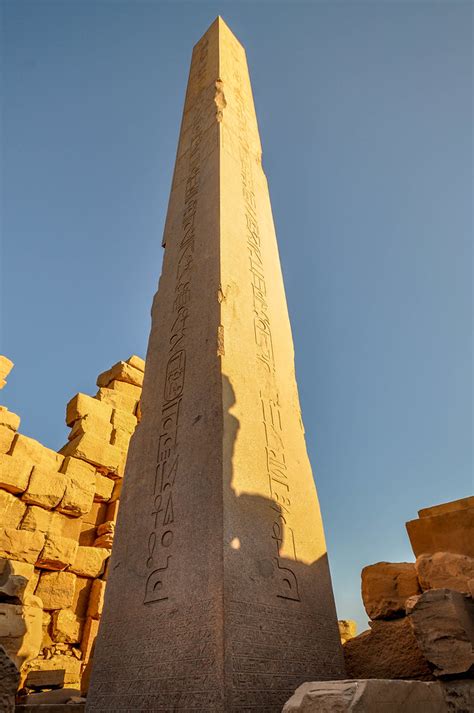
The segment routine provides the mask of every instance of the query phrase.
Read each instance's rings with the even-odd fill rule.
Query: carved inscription
[[[238,128],[239,154],[241,173],[241,182],[245,215],[245,237],[249,263],[250,281],[252,293],[254,331],[257,364],[264,373],[262,380],[263,387],[260,393],[265,440],[266,462],[270,496],[272,503],[271,507],[275,512],[271,536],[275,544],[275,563],[279,585],[276,597],[301,602],[300,593],[296,574],[288,565],[287,558],[283,564],[282,549],[284,540],[287,552],[289,545],[295,562],[297,558],[294,532],[288,523],[291,507],[291,488],[290,475],[285,454],[279,394],[276,382],[274,350],[267,298],[267,287],[262,250],[252,169],[253,156],[247,139],[248,131],[242,88],[242,79],[238,70],[239,58],[234,54],[234,87]]]
[[[143,604],[148,604],[167,600],[169,596],[168,577],[172,564],[174,536],[177,523],[173,499],[179,471],[179,457],[178,434],[180,418],[180,405],[184,394],[187,355],[186,334],[186,323],[189,317],[189,305],[191,294],[191,281],[195,241],[195,219],[198,203],[203,113],[202,98],[197,98],[195,105],[191,127],[188,175],[185,184],[181,239],[179,244],[173,306],[173,314],[168,343],[168,360],[166,366],[164,390],[152,496],[151,523],[148,539],[148,555],[146,561],[147,574]],[[204,40],[199,50],[195,78],[198,94],[204,89],[206,64],[208,50],[208,41]]]

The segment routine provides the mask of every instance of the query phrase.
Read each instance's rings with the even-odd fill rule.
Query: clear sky
[[[468,495],[473,491],[472,430],[472,4],[466,1],[274,2],[33,1],[7,0],[2,3],[2,261],[1,350],[17,363],[0,400],[22,416],[22,431],[56,449],[66,441],[65,404],[78,390],[93,394],[96,374],[133,353],[145,356],[151,302],[161,268],[161,240],[192,46],[220,13],[247,49],[295,342],[297,374],[309,449],[323,511],[339,617],[366,622],[359,595],[361,567],[372,562],[413,560],[404,525],[422,507]]]

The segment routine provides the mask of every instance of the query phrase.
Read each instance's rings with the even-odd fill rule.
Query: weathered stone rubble
[[[95,397],[78,394],[68,403],[66,420],[71,429],[68,444],[57,453],[18,431],[21,419],[4,407],[0,407],[0,666],[3,681],[0,685],[0,710],[10,711],[8,697],[20,684],[33,691],[60,685],[71,688],[77,696],[81,687],[85,692],[90,659],[102,612],[106,582],[106,565],[111,551],[128,445],[137,423],[138,405],[144,373],[144,361],[134,355],[100,375],[97,380],[99,390]],[[10,360],[0,356],[0,388],[5,385],[5,378],[13,365]]]
[[[406,523],[416,558],[416,563],[395,563],[381,562],[364,568],[362,572],[362,597],[366,611],[370,618],[369,629],[358,636],[342,638],[347,674],[351,681],[307,683],[300,687],[284,708],[285,713],[292,711],[318,712],[351,711],[363,713],[391,711],[442,711],[448,713],[474,713],[474,561],[472,546],[474,539],[474,497],[421,510],[419,520]]]

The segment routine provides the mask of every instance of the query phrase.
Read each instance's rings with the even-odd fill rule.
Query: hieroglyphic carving
[[[185,183],[184,202],[182,217],[182,237],[179,244],[173,306],[173,322],[170,329],[169,342],[169,355],[166,370],[153,492],[153,506],[151,513],[153,524],[148,537],[148,555],[145,566],[149,571],[145,587],[144,604],[168,600],[167,576],[173,551],[175,516],[173,501],[173,494],[179,466],[179,455],[177,443],[180,410],[185,384],[186,354],[186,322],[189,316],[190,290],[195,238],[195,219],[198,203],[200,168],[200,150],[202,135],[202,121],[203,115],[202,96],[196,100],[191,128],[188,175]],[[199,95],[204,87],[208,41],[204,40],[200,49],[196,72],[196,84]]]
[[[246,237],[252,295],[254,330],[257,364],[265,371],[264,386],[260,393],[264,427],[267,471],[272,508],[277,514],[273,522],[271,535],[276,547],[275,561],[279,584],[277,597],[297,601],[301,600],[296,574],[288,565],[287,560],[283,565],[281,552],[284,539],[290,538],[293,560],[297,561],[297,556],[294,532],[288,523],[291,507],[290,475],[285,454],[279,394],[276,381],[274,350],[267,299],[267,291],[254,185],[252,173],[252,153],[247,136],[248,132],[242,88],[242,78],[237,68],[239,64],[239,57],[234,52],[233,57],[235,68],[233,74],[238,130],[239,153],[242,191],[244,202]]]

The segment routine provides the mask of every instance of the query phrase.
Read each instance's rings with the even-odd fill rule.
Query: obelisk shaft
[[[305,680],[339,678],[344,672],[319,507],[306,450],[295,379],[292,340],[266,181],[261,165],[261,150],[244,49],[219,17],[194,49],[164,237],[165,253],[162,275],[154,304],[142,399],[143,416],[130,448],[102,621],[96,649],[88,710],[277,712],[296,687]]]

